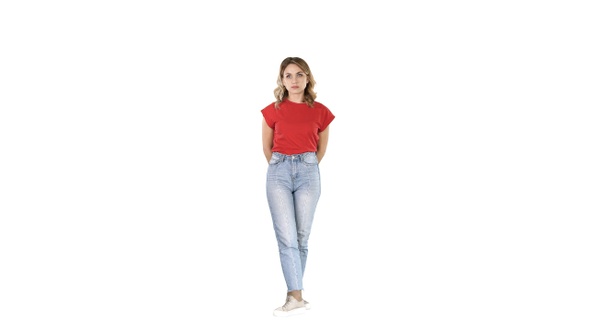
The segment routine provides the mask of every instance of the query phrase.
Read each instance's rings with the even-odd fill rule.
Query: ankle
[[[287,293],[288,296],[292,296],[299,302],[303,300],[302,296],[302,292],[300,291],[291,291]]]

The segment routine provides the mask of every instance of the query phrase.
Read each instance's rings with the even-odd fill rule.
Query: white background
[[[590,20],[582,1],[342,1],[338,2],[218,1],[118,1],[4,1],[0,6],[0,225],[0,331],[37,331],[330,331],[344,329],[367,331],[588,331],[590,306],[589,171]],[[314,306],[306,315],[282,319],[272,317],[272,310],[284,303],[285,288],[264,189],[266,165],[261,146],[261,109],[272,101],[280,61],[287,56],[300,56],[308,62],[317,81],[318,99],[335,113],[327,154],[321,165],[323,189],[311,237],[305,296]]]

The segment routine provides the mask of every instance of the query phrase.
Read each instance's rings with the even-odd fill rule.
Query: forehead
[[[284,72],[285,74],[288,73],[292,73],[303,72],[303,71],[300,67],[295,64],[290,64],[285,68]]]

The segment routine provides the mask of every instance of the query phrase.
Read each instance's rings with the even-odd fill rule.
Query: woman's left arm
[[[329,126],[328,126],[321,132],[319,132],[319,136],[317,152],[316,153],[318,161],[318,163],[321,161],[324,156],[325,155],[328,143],[329,133]]]

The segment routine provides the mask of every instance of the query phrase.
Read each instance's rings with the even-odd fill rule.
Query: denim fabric
[[[273,152],[267,172],[266,192],[278,246],[281,265],[288,291],[297,290],[303,290],[303,279],[308,253],[308,241],[315,212],[321,191],[319,167],[316,152],[310,152],[293,155],[289,155]]]

